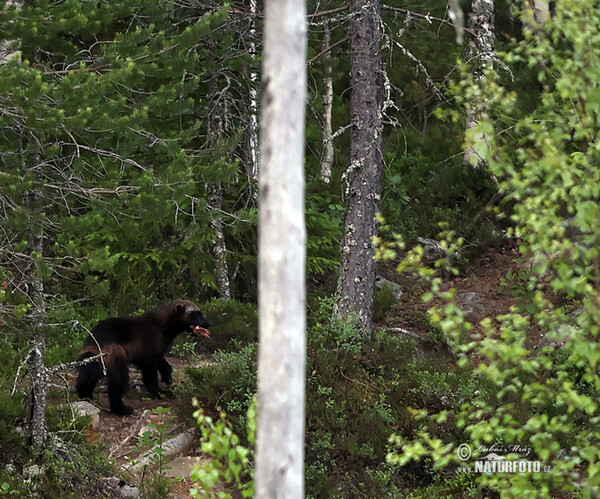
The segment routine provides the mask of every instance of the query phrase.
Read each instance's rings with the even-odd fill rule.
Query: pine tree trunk
[[[350,5],[350,63],[351,95],[350,110],[352,127],[350,147],[350,164],[343,177],[346,183],[345,192],[345,203],[346,207],[341,245],[340,272],[337,289],[336,313],[341,316],[356,315],[357,325],[364,338],[370,338],[372,333],[372,312],[374,296],[375,263],[372,239],[377,233],[376,214],[379,210],[381,191],[382,143],[382,70],[380,53],[381,26],[379,0],[351,0]]]
[[[472,0],[468,21],[468,29],[472,35],[467,48],[467,58],[476,82],[481,81],[484,75],[484,69],[493,67],[494,55],[494,41],[495,35],[494,24],[495,20],[494,13],[494,0]],[[464,160],[466,164],[470,164],[482,168],[487,168],[487,162],[477,154],[476,148],[489,148],[490,138],[480,131],[474,130],[486,116],[486,104],[479,98],[475,98],[466,105],[466,132],[471,135],[467,139],[473,146],[467,147],[464,153]]]
[[[261,111],[261,162],[259,175],[259,337],[258,372],[258,413],[255,478],[256,498],[303,498],[305,354],[306,347],[305,298],[305,276],[306,234],[304,216],[304,118],[306,86],[306,6],[303,0],[265,0],[265,33]]]
[[[27,419],[33,448],[38,452],[42,450],[46,442],[47,436],[46,420],[45,416],[48,381],[47,369],[45,363],[45,336],[44,332],[46,311],[45,310],[43,281],[36,264],[36,259],[40,258],[43,254],[42,196],[38,187],[28,191],[29,203],[29,223],[28,246],[31,260],[29,268],[28,296],[32,306],[29,314],[31,330],[28,355],[28,369],[30,377],[30,388],[28,396],[28,404]],[[33,156],[37,159],[37,155]]]
[[[39,188],[40,182],[38,178],[37,185],[26,193],[28,200],[28,251],[30,259],[27,268],[24,273],[27,281],[27,297],[31,305],[29,316],[29,330],[30,334],[27,359],[27,367],[30,378],[30,384],[27,398],[26,419],[29,432],[31,436],[31,443],[35,451],[39,452],[44,448],[48,435],[45,415],[48,384],[48,376],[45,361],[45,336],[44,332],[46,321],[43,281],[36,264],[36,258],[43,256],[43,243],[44,231],[42,222],[43,210],[43,204],[42,194]],[[24,144],[27,139],[32,144],[37,143],[33,138],[25,137],[25,130],[19,130],[20,136],[19,155],[23,174],[36,170],[40,164],[39,155],[28,153],[25,149]],[[0,44],[0,66],[16,57],[20,57],[20,53],[15,46],[14,40],[2,40]],[[7,9],[13,7],[19,10],[22,5],[21,1],[7,0],[2,8]],[[38,54],[34,51],[31,58],[36,62]]]

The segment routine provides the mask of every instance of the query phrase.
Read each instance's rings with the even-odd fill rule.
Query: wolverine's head
[[[211,324],[198,307],[193,302],[185,300],[177,300],[172,303],[173,308],[173,312],[177,320],[181,325],[183,329],[187,330],[200,337],[209,338],[211,332],[207,329]]]

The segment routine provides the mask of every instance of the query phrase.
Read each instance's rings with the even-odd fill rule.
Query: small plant
[[[500,278],[500,289],[517,300],[517,308],[520,313],[527,314],[533,314],[538,310],[535,301],[535,290],[530,284],[531,272],[524,269],[519,269],[513,272],[509,270],[504,278]]]
[[[0,495],[15,495],[20,494],[19,490],[13,489],[12,489],[10,484],[7,482],[3,482],[0,486]]]
[[[376,291],[374,299],[373,314],[373,320],[376,322],[383,320],[388,312],[397,301],[397,299],[391,286],[384,284],[381,288]]]
[[[234,419],[234,425],[237,432],[242,431],[245,424],[245,414],[252,402],[252,398],[256,390],[256,344],[248,344],[243,346],[236,347],[240,351],[234,352],[217,351],[214,356],[215,363],[210,365],[197,368],[188,368],[186,371],[191,381],[191,387],[186,391],[190,393],[201,391],[203,399],[209,401],[215,405],[217,410],[225,412]]]
[[[318,299],[318,308],[315,314],[318,321],[313,328],[309,331],[309,335],[313,335],[318,342],[323,344],[333,342],[336,350],[352,355],[356,355],[360,353],[363,346],[364,340],[356,326],[355,317],[350,316],[346,317],[339,317],[333,312],[334,308],[335,298],[332,297]]]
[[[171,349],[171,354],[178,355],[187,359],[192,358],[195,354],[196,342],[184,340],[180,342],[173,345]]]
[[[231,423],[227,421],[225,414],[220,412],[219,419],[215,421],[212,417],[205,415],[203,409],[198,409],[194,414],[201,429],[202,437],[201,449],[203,453],[211,458],[208,462],[195,465],[191,473],[191,480],[199,485],[190,490],[190,495],[195,498],[219,497],[223,499],[234,497],[230,490],[235,490],[242,497],[253,497],[254,491],[252,460],[252,450],[240,444],[240,438],[233,432]],[[254,399],[247,412],[247,439],[250,447],[254,446],[256,425],[256,405]],[[221,485],[227,489],[218,493],[215,489]],[[193,403],[197,407],[197,400]]]
[[[166,480],[166,471],[170,468],[165,465],[163,453],[164,455],[165,450],[163,446],[172,425],[170,423],[160,424],[150,422],[148,425],[148,430],[144,432],[137,442],[135,449],[138,450],[149,448],[150,449],[141,454],[141,457],[149,459],[150,463],[156,466],[157,470],[155,477],[151,480],[150,489],[155,493],[145,494],[162,498],[168,490],[170,481],[178,481],[178,479]],[[153,413],[159,415],[170,415],[170,408],[159,407],[153,409]],[[142,487],[144,481],[142,477]]]

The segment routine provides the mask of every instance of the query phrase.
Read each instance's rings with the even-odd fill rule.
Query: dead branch
[[[387,10],[393,12],[403,14],[412,17],[425,20],[430,24],[434,21],[455,28],[455,24],[453,22],[446,19],[436,17],[429,14],[423,14],[406,9],[402,8],[395,7],[384,4],[380,5],[382,10]],[[473,35],[473,31],[464,27],[464,31],[472,35]]]
[[[323,50],[319,53],[309,60],[307,62],[307,66],[310,67],[314,62],[316,60],[320,57],[327,53],[331,52],[331,50],[345,42],[348,41],[349,37],[344,37],[344,38],[332,44],[327,48]]]
[[[132,437],[136,436],[146,421],[151,411],[149,409],[145,409],[134,425],[132,430],[128,436],[123,440],[114,448],[110,452],[107,457],[107,460],[110,460],[120,448],[122,448]]]
[[[47,369],[48,374],[51,375],[57,372],[62,370],[67,369],[78,367],[91,363],[101,358],[101,360],[103,367],[103,374],[106,375],[106,369],[104,365],[103,357],[109,354],[107,353],[102,353],[82,360],[59,364]]]
[[[418,341],[425,342],[429,342],[429,340],[428,339],[406,329],[398,327],[386,327],[384,328],[387,332],[394,333],[398,333],[406,335],[418,340]]]
[[[163,451],[162,456],[166,457],[181,453],[192,444],[195,439],[195,429],[190,429],[181,433],[175,437],[162,444]],[[152,461],[151,456],[146,456],[129,468],[122,467],[131,474],[135,474],[145,469]]]

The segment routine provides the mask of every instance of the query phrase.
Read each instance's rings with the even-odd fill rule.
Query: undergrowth
[[[310,312],[307,353],[306,450],[306,497],[401,497],[405,489],[431,485],[438,479],[429,462],[402,469],[386,464],[386,455],[390,450],[387,438],[396,431],[411,436],[418,426],[413,414],[414,409],[453,410],[479,388],[469,369],[452,368],[452,360],[435,353],[435,358],[425,353],[415,358],[416,348],[413,340],[380,331],[371,342],[365,343],[349,324],[340,319],[332,319],[332,299],[319,299]],[[213,365],[187,370],[188,378],[185,390],[196,397],[207,415],[226,412],[237,435],[246,435],[246,414],[256,390],[256,344],[233,343],[234,352],[218,351]]]

